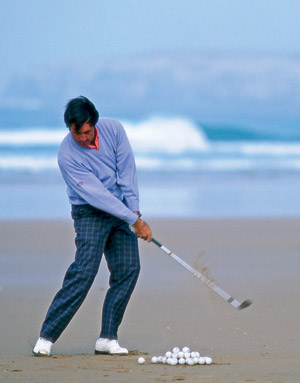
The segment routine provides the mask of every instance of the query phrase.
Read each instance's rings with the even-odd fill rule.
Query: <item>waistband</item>
[[[104,216],[116,218],[110,214],[94,207],[88,204],[83,204],[81,205],[71,205],[71,215],[73,219],[77,219],[85,217],[100,216],[104,217]]]

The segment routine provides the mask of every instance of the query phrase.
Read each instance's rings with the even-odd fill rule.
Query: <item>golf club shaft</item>
[[[213,290],[220,296],[234,307],[240,309],[247,307],[252,303],[249,299],[241,303],[231,296],[221,288],[208,278],[195,269],[175,254],[163,245],[158,241],[152,237],[152,242],[161,248],[161,249],[189,271],[196,277],[206,284],[210,288]]]

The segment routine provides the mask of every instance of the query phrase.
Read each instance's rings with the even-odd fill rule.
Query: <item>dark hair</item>
[[[99,114],[93,103],[90,100],[83,96],[81,96],[70,100],[67,104],[65,108],[64,119],[65,123],[68,128],[72,125],[74,125],[75,131],[79,131],[82,126],[87,123],[91,126],[95,126],[99,118]]]

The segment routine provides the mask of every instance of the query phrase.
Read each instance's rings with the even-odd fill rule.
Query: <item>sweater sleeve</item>
[[[122,125],[121,126],[119,132],[117,151],[116,155],[117,175],[117,182],[122,191],[126,204],[130,210],[135,211],[139,211],[139,192],[138,187],[136,167],[133,152],[128,139],[125,131]]]
[[[127,206],[110,192],[94,174],[82,164],[70,160],[66,158],[60,158],[58,162],[62,175],[67,185],[85,201],[96,208],[104,211],[125,221],[131,225],[135,223],[137,219],[137,215],[132,212]]]

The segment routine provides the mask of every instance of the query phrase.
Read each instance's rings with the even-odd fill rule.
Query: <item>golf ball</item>
[[[172,354],[172,352],[171,351],[167,351],[165,355],[167,358],[171,358]]]
[[[205,358],[203,357],[199,357],[198,363],[201,365],[204,365],[205,363]]]
[[[175,359],[176,358],[171,358],[170,365],[174,366],[177,365],[177,358]]]
[[[190,365],[191,366],[195,364],[195,362],[193,358],[189,358],[186,360],[186,364]]]
[[[181,358],[178,360],[178,364],[183,365],[187,362],[186,361],[185,358]]]
[[[154,363],[158,363],[158,358],[155,356],[154,355],[151,359],[151,362]]]
[[[184,354],[184,358],[187,359],[191,358],[190,357],[190,352],[185,352]]]
[[[140,364],[144,364],[145,363],[145,359],[143,357],[139,357],[138,359],[138,363]]]
[[[167,359],[167,364],[171,365],[173,359],[170,357],[168,358]]]
[[[178,360],[179,359],[184,357],[184,353],[181,351],[179,351],[177,355]]]
[[[183,347],[182,352],[186,353],[190,353],[190,348],[188,347]]]
[[[204,358],[205,360],[205,364],[210,365],[212,362],[212,358],[210,357],[206,357]]]
[[[180,348],[178,347],[174,347],[172,351],[174,351],[172,352],[177,354],[180,350]]]

